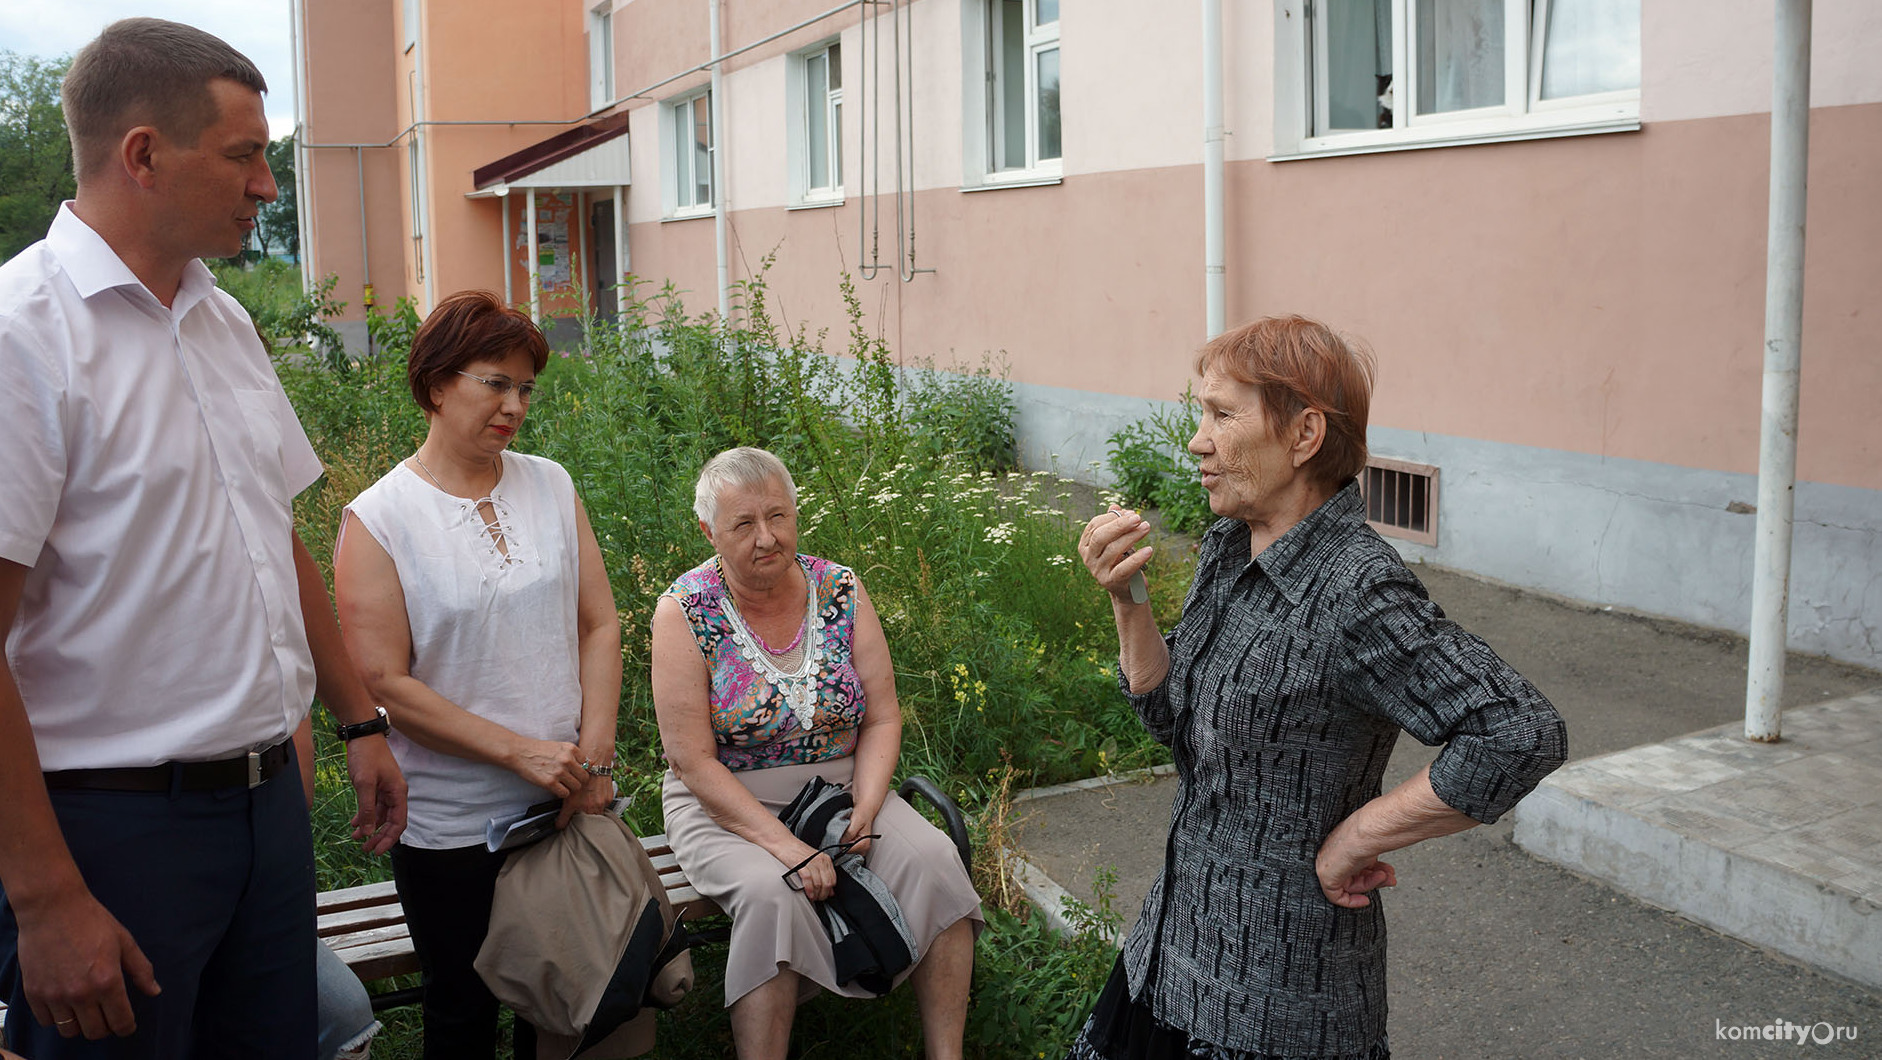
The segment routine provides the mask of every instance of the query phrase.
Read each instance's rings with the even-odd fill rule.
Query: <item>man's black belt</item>
[[[46,772],[44,778],[48,790],[78,790],[138,792],[202,791],[235,788],[254,788],[271,779],[286,767],[290,758],[290,739],[284,740],[266,749],[220,760],[196,762],[171,762],[149,767],[125,768],[76,769]]]

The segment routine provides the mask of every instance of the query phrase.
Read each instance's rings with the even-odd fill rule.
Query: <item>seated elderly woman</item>
[[[796,1003],[819,987],[849,996],[873,996],[867,988],[837,981],[831,942],[812,905],[833,895],[837,871],[829,854],[798,838],[777,815],[814,776],[850,788],[855,807],[843,840],[865,854],[866,866],[887,885],[919,949],[912,977],[930,1059],[960,1057],[979,901],[950,841],[890,790],[900,748],[901,721],[888,646],[870,598],[853,570],[797,552],[797,490],[778,457],[759,448],[724,451],[705,465],[696,485],[695,513],[715,556],[679,578],[657,603],[652,626],[652,682],[659,727],[669,767],[663,792],[666,827],[675,854],[694,885],[734,917],[724,988],[739,1058],[784,1058]]]
[[[568,472],[551,460],[507,451],[529,408],[549,347],[531,319],[488,292],[463,292],[441,300],[414,337],[407,366],[411,393],[429,421],[424,443],[348,504],[336,550],[335,591],[347,649],[367,686],[390,715],[390,744],[409,785],[408,827],[392,854],[392,868],[424,982],[424,1052],[427,1057],[493,1057],[499,1006],[472,965],[487,934],[497,876],[508,854],[486,849],[486,825],[546,799],[561,799],[560,826],[574,813],[601,813],[610,805],[621,668],[619,625],[600,549]],[[519,1018],[515,1028],[518,1056],[530,1052],[534,1032]]]
[[[1173,749],[1178,779],[1164,866],[1069,1060],[1181,1057],[1232,1060],[1305,1057],[1386,1060],[1385,920],[1375,890],[1397,882],[1385,853],[1499,818],[1565,758],[1565,729],[1549,702],[1480,640],[1446,619],[1390,545],[1369,528],[1355,477],[1364,466],[1371,374],[1367,356],[1322,324],[1298,316],[1259,320],[1214,339],[1199,355],[1201,425],[1190,443],[1217,522],[1205,535],[1182,617],[1166,637],[1130,583],[1151,559],[1145,521],[1134,512],[1106,512],[1087,524],[1079,548],[1089,570],[1110,595],[1120,644],[1120,682],[1148,731]],[[1389,792],[1380,791],[1388,759],[1400,730],[1442,750],[1435,762]]]

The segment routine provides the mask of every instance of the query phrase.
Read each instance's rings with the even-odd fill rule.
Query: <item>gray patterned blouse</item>
[[[1198,1041],[1292,1058],[1360,1056],[1386,1032],[1385,923],[1378,893],[1365,909],[1342,909],[1324,898],[1315,871],[1316,853],[1334,826],[1381,792],[1381,778],[1400,729],[1442,750],[1429,775],[1441,800],[1481,822],[1494,822],[1565,759],[1565,725],[1549,701],[1478,638],[1446,619],[1393,549],[1364,523],[1364,501],[1351,483],[1250,561],[1247,525],[1222,519],[1207,532],[1181,620],[1167,636],[1172,666],[1162,686],[1129,698],[1151,734],[1173,748],[1179,781],[1163,869],[1123,950],[1133,998]]]

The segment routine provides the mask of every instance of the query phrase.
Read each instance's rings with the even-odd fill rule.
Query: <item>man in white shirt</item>
[[[313,852],[290,740],[316,691],[342,726],[366,730],[348,741],[348,765],[360,804],[354,832],[372,852],[389,849],[404,826],[404,787],[372,705],[343,649],[321,574],[292,528],[291,499],[323,473],[248,319],[197,258],[237,254],[275,188],[267,163],[262,76],[246,58],[201,30],[148,18],[116,22],[76,56],[63,90],[79,188],[42,241],[0,268],[0,391],[12,397],[8,453],[0,468],[0,807],[0,994],[7,1001],[6,1044],[30,1057],[314,1056]]]

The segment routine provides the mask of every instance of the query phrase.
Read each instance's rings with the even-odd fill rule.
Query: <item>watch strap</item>
[[[336,734],[343,743],[360,737],[389,732],[390,725],[387,713],[383,706],[375,706],[376,716],[364,722],[336,725]]]

